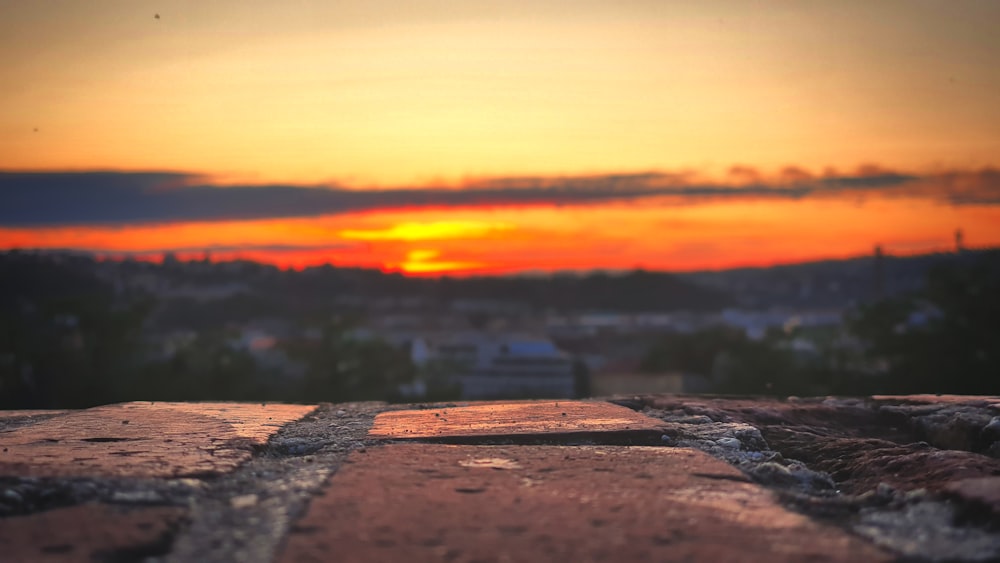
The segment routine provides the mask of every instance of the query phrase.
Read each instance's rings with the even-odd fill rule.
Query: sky
[[[96,0],[0,1],[0,248],[81,249],[113,257],[159,258],[165,252],[218,259],[249,258],[292,268],[328,263],[430,275],[642,268],[680,271],[782,263],[862,255],[879,245],[892,254],[948,250],[958,228],[969,246],[1000,246],[1000,9],[996,1],[647,0],[424,1]]]

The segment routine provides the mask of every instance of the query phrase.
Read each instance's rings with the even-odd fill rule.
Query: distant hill
[[[19,309],[27,304],[42,300],[92,298],[98,296],[105,298],[111,298],[111,289],[92,274],[93,260],[88,257],[73,255],[50,256],[16,252],[0,253],[0,309]]]
[[[723,292],[734,297],[741,306],[754,307],[788,306],[793,307],[845,307],[879,298],[908,293],[922,288],[927,272],[938,265],[966,265],[985,260],[1000,264],[1000,249],[966,250],[960,253],[940,253],[910,256],[882,256],[880,265],[874,255],[840,260],[829,260],[761,268],[747,268],[677,274],[680,279]]]
[[[575,311],[629,311],[717,310],[733,304],[734,300],[723,291],[682,280],[673,274],[639,271],[618,274],[596,273],[576,275],[565,274],[549,277],[528,277],[412,278],[369,270],[351,270],[326,267],[304,270],[300,278],[284,276],[281,282],[289,290],[300,292],[332,291],[356,296],[365,300],[385,298],[413,298],[436,304],[461,301],[521,304],[538,311],[546,310]]]
[[[711,311],[736,306],[754,308],[781,306],[800,308],[839,308],[920,289],[928,270],[937,265],[969,263],[982,260],[1000,262],[1000,249],[903,257],[884,256],[879,264],[874,257],[821,261],[763,268],[751,268],[678,274],[637,270],[631,272],[454,278],[411,278],[378,270],[324,266],[295,271],[251,262],[172,262],[161,264],[142,262],[101,262],[80,254],[17,252],[0,253],[0,302],[51,295],[109,292],[112,284],[128,288],[130,279],[155,280],[156,287],[205,288],[204,295],[212,294],[211,288],[228,288],[228,296],[201,301],[161,292],[155,296],[170,300],[180,319],[203,318],[211,324],[262,317],[303,317],[328,314],[349,309],[365,310],[376,306],[388,311],[401,307],[435,310],[460,303],[474,307],[495,305],[499,310],[609,311],[624,312]]]
[[[500,299],[521,301],[537,309],[574,310],[599,310],[632,312],[645,311],[698,310],[718,310],[734,303],[733,299],[723,291],[683,280],[672,274],[638,270],[620,274],[596,273],[578,276],[564,275],[547,278],[476,278],[448,280],[439,280],[437,289],[440,295],[469,299]]]
[[[0,302],[57,298],[76,293],[100,293],[110,297],[114,287],[129,288],[142,279],[142,290],[171,305],[160,310],[155,319],[164,326],[216,326],[263,317],[306,318],[352,310],[413,308],[432,311],[460,304],[469,311],[493,309],[497,312],[562,311],[655,312],[680,310],[695,311],[718,310],[736,303],[725,291],[683,280],[672,274],[637,270],[624,273],[563,274],[547,277],[410,278],[397,274],[364,269],[325,266],[296,271],[250,262],[171,261],[164,263],[98,261],[87,255],[23,252],[0,253]]]

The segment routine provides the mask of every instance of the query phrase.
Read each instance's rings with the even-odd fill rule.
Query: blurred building
[[[532,337],[502,336],[478,333],[465,333],[432,341],[424,338],[415,339],[411,345],[411,359],[419,366],[434,364],[451,367],[454,381],[460,385],[462,398],[471,399],[504,398],[558,398],[573,397],[578,393],[572,357],[546,339]]]
[[[654,373],[641,372],[637,362],[613,362],[592,374],[589,381],[591,396],[602,397],[621,395],[629,395],[671,393],[703,393],[711,390],[711,382],[709,378],[701,375],[675,371]]]

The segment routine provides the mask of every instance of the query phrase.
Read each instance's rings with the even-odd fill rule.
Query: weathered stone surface
[[[418,410],[389,411],[378,415],[368,435],[378,438],[407,439],[490,436],[572,434],[582,434],[598,432],[619,432],[658,431],[660,425],[658,421],[624,407],[602,402],[564,401],[519,402],[477,404],[469,406]]]
[[[61,415],[71,411],[59,410],[11,410],[9,411],[0,411],[0,434],[20,428],[33,425],[48,419]]]
[[[198,403],[127,403],[67,413],[29,426],[0,433],[0,476],[34,477],[67,476],[176,477],[205,475],[229,471],[252,456],[255,447],[259,447],[284,424],[302,417],[314,410],[312,406],[270,404]]]
[[[372,446],[378,441],[365,438],[375,415],[387,407],[381,403],[323,404],[303,420],[285,426],[268,442],[266,450],[232,472],[210,481],[210,487],[191,504],[190,523],[173,543],[170,555],[161,563],[272,563],[276,550],[283,540],[293,518],[305,512],[308,502],[353,450]],[[290,443],[318,444],[319,448],[300,455],[282,444]]]
[[[90,561],[133,561],[145,556],[163,555],[167,552],[173,535],[183,523],[185,510],[177,507],[127,507],[98,504],[87,504],[66,508],[61,508],[30,515],[6,518],[0,521],[0,561],[44,563]]]
[[[9,517],[20,516],[89,503],[182,506],[188,504],[191,498],[204,490],[205,481],[190,478],[155,480],[109,480],[90,478],[74,478],[70,479],[23,477],[0,477],[0,522]]]
[[[996,396],[980,396],[937,394],[916,394],[912,395],[876,395],[872,397],[875,402],[895,404],[905,403],[914,404],[961,404],[979,406],[986,406],[995,405],[1000,407],[1000,397]]]
[[[25,418],[33,418],[50,416],[62,414],[69,412],[68,410],[47,410],[40,409],[36,410],[0,410],[0,419]]]
[[[989,525],[975,525],[958,505],[929,498],[925,495],[913,494],[914,498],[903,502],[901,507],[894,509],[867,508],[862,510],[853,529],[879,545],[903,555],[905,561],[964,562],[995,562],[1000,560],[1000,536]]]
[[[662,441],[664,445],[696,448],[726,461],[750,475],[759,483],[775,488],[813,494],[830,494],[836,490],[836,486],[829,475],[807,468],[804,464],[785,458],[778,452],[771,450],[759,430],[752,425],[740,422],[717,422],[704,415],[689,415],[671,411],[649,410],[649,414],[664,420]]]
[[[293,527],[280,561],[520,561],[888,561],[884,552],[838,529],[820,524],[780,507],[769,492],[749,482],[738,470],[699,451],[681,448],[603,446],[468,446],[397,444],[356,452],[312,503],[306,516]]]
[[[1000,461],[966,451],[938,449],[927,443],[919,428],[898,412],[888,410],[888,397],[874,404],[861,399],[802,399],[782,401],[773,399],[737,399],[702,397],[662,396],[645,398],[647,413],[667,422],[666,432],[677,440],[680,445],[690,445],[722,457],[753,473],[754,467],[744,467],[743,461],[760,461],[758,453],[778,453],[783,458],[804,463],[813,472],[802,472],[802,483],[820,483],[812,473],[821,471],[834,479],[837,489],[847,493],[859,494],[874,490],[881,482],[903,490],[924,489],[937,490],[955,480],[1000,474]],[[765,443],[762,447],[747,429],[732,435],[741,439],[741,450],[721,451],[716,445],[703,443],[706,438],[727,429],[739,429],[741,424],[758,429]],[[928,416],[946,407],[951,408],[959,398],[951,397],[951,403],[922,405]],[[967,402],[979,399],[964,397]]]
[[[971,451],[1000,458],[1000,398],[990,397],[943,396],[925,396],[900,397],[878,396],[874,400],[880,411],[894,416],[912,428],[923,439],[935,447],[945,449]]]
[[[948,484],[946,490],[968,501],[988,507],[995,515],[1000,515],[1000,476],[965,479]]]
[[[139,403],[81,411],[0,413],[0,490],[0,539],[13,522],[33,522],[30,529],[76,527],[80,521],[108,521],[100,510],[127,517],[120,526],[125,534],[132,518],[170,510],[163,521],[143,523],[140,530],[167,530],[164,534],[103,542],[108,548],[36,536],[19,546],[37,549],[23,555],[0,543],[0,561],[6,562],[8,550],[20,560],[135,560],[272,563],[280,548],[301,550],[285,557],[331,559],[320,543],[327,542],[336,560],[393,559],[462,559],[700,560],[865,559],[865,554],[823,543],[844,537],[867,550],[879,546],[905,558],[933,563],[1000,560],[1000,536],[997,532],[998,461],[976,453],[934,447],[939,440],[976,447],[1000,437],[1000,405],[980,397],[760,399],[693,396],[631,398],[625,405],[655,419],[650,425],[608,424],[589,409],[581,424],[572,421],[574,401],[558,401],[558,413],[523,410],[530,402],[465,404],[484,413],[502,411],[507,418],[483,416],[471,436],[447,428],[457,407],[417,412],[435,418],[426,444],[385,444],[392,435],[368,435],[375,415],[393,407],[378,403],[323,405],[302,420],[288,423],[312,408],[250,405]],[[698,465],[687,448],[696,448],[716,458],[716,467]],[[286,533],[323,489],[311,512],[287,543]],[[346,544],[328,533],[362,534]],[[790,515],[805,524],[779,525]],[[625,448],[624,444],[654,444],[657,448]],[[457,450],[475,452],[467,455],[437,454]],[[637,413],[612,408],[616,417]],[[324,514],[345,510],[326,523]]]

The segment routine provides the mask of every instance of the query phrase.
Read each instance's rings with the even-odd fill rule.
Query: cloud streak
[[[365,250],[369,247],[364,242],[345,242],[336,244],[252,244],[240,245],[236,244],[224,245],[214,244],[179,246],[157,246],[139,249],[102,249],[67,247],[55,247],[34,249],[41,252],[53,253],[94,252],[117,256],[134,256],[161,255],[166,253],[185,254],[183,255],[210,253],[225,254],[250,253],[258,252],[265,253],[283,253],[296,252],[300,253],[335,252]]]
[[[827,173],[821,176],[791,166],[770,177],[750,167],[734,167],[723,181],[701,181],[693,174],[649,173],[587,176],[498,178],[471,181],[458,188],[432,187],[359,190],[340,186],[264,185],[215,186],[200,175],[165,172],[0,172],[0,226],[39,227],[62,225],[118,225],[196,221],[218,221],[321,216],[373,210],[439,207],[497,207],[547,205],[582,205],[670,196],[680,203],[727,199],[795,199],[821,197],[884,195],[928,198],[953,205],[1000,205],[1000,169],[958,170],[926,175],[909,174],[867,166],[851,174]]]

